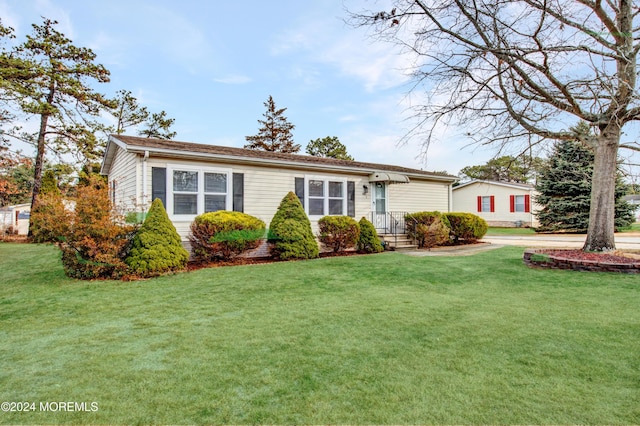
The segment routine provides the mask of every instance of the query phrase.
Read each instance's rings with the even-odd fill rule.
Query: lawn
[[[259,423],[280,424],[472,424],[639,424],[640,412],[640,279],[636,276],[527,269],[522,263],[522,248],[507,247],[462,257],[412,257],[398,253],[210,269],[136,282],[79,282],[64,277],[55,248],[49,246],[0,243],[0,401],[36,402],[36,412],[0,412],[1,424],[133,424]],[[40,411],[40,402],[86,402],[87,412]]]
[[[535,230],[532,228],[520,227],[522,228],[493,227],[489,227],[486,236],[499,235],[536,235]]]

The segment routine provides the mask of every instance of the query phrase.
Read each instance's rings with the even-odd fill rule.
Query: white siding
[[[407,184],[391,184],[388,188],[388,210],[393,211],[413,213],[424,211],[432,211],[449,212],[449,185],[445,183],[413,179]]]
[[[453,205],[454,211],[461,212],[469,212],[477,215],[485,219],[490,225],[499,226],[515,226],[516,221],[521,221],[527,226],[537,226],[537,222],[533,213],[538,207],[533,201],[533,191],[518,188],[492,184],[482,182],[478,182],[453,190]],[[510,212],[510,195],[531,195],[531,212],[527,213],[523,212]],[[478,212],[477,201],[477,196],[494,196],[495,204],[495,212]]]
[[[138,205],[143,201],[139,199],[138,187],[142,184],[136,182],[139,175],[138,169],[139,165],[138,155],[127,152],[121,149],[117,149],[108,178],[109,182],[109,187],[113,192],[115,181],[115,207],[120,211],[124,212],[135,211],[140,209]]]
[[[334,173],[318,172],[292,168],[277,168],[273,166],[264,167],[220,162],[202,162],[150,157],[147,162],[147,193],[151,194],[151,167],[173,167],[202,168],[213,167],[231,170],[231,173],[244,173],[244,212],[259,218],[268,226],[282,199],[288,192],[295,192],[295,178],[303,178],[338,179],[355,182],[355,219],[359,220],[363,216],[370,219],[373,192],[367,174]],[[389,210],[414,212],[428,210],[448,211],[449,202],[448,198],[449,190],[447,184],[417,179],[408,184],[397,184],[389,185]],[[183,239],[187,238],[192,217],[172,217],[173,222]],[[310,217],[313,233],[318,233],[317,222],[319,217]],[[367,194],[364,194],[364,185],[368,186]]]

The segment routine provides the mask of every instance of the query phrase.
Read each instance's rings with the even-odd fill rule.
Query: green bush
[[[405,229],[408,236],[414,239],[420,248],[426,248],[449,243],[449,223],[446,217],[441,213],[436,210],[431,212],[418,212],[405,215]],[[446,229],[446,238],[444,234]]]
[[[239,212],[225,211],[208,212],[198,216],[191,225],[189,239],[191,243],[192,252],[196,260],[206,262],[216,259],[228,260],[246,251],[257,247],[264,236],[266,227],[263,221],[250,215]]]
[[[141,227],[135,235],[128,255],[125,260],[132,273],[144,277],[156,276],[168,272],[184,269],[189,258],[189,254],[182,245],[180,237],[168,216],[160,199],[155,199]]]
[[[360,234],[357,245],[357,249],[359,252],[370,253],[378,253],[383,251],[384,249],[381,243],[376,230],[372,223],[364,217],[359,220]]]
[[[272,255],[282,260],[295,259],[302,259],[317,258],[319,255],[319,249],[316,240],[313,235],[310,222],[298,198],[293,192],[289,192],[282,200],[277,211],[270,224],[270,230],[268,240],[271,245],[271,251]]]
[[[360,232],[359,224],[352,218],[348,216],[324,216],[318,221],[319,231],[319,240],[324,246],[330,248],[335,253],[354,247],[357,243],[359,238]]]
[[[445,216],[449,222],[451,235],[456,243],[460,242],[461,239],[468,243],[474,242],[482,238],[486,233],[488,229],[488,225],[484,219],[474,214],[470,213],[452,212],[454,213],[446,213]]]

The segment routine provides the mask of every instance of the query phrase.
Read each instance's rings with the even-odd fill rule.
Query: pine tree
[[[349,160],[353,161],[353,157],[348,154],[347,151],[346,146],[340,142],[338,138],[334,136],[335,137],[327,137],[310,141],[306,148],[306,153],[313,156]]]
[[[592,150],[582,142],[574,141],[559,141],[555,146],[546,166],[540,174],[536,187],[538,194],[535,201],[543,207],[537,214],[540,224],[538,231],[547,232],[551,231],[578,232],[586,232],[589,221],[592,179],[593,175],[594,154]],[[625,194],[625,186],[620,173],[618,173],[615,195],[616,200],[615,215],[615,224],[616,228],[627,226],[632,222],[633,218],[631,207],[620,198]],[[580,126],[575,129],[578,133],[582,130]]]
[[[262,125],[257,135],[244,137],[249,143],[243,147],[250,149],[287,153],[296,153],[300,151],[301,146],[294,143],[293,136],[291,132],[295,127],[283,114],[286,108],[277,109],[271,95],[264,104],[267,110],[263,115],[266,119],[257,121]]]

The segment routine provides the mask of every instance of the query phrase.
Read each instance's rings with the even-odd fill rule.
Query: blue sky
[[[485,163],[495,152],[485,148],[464,147],[469,143],[454,129],[443,130],[441,141],[430,147],[426,161],[420,155],[422,148],[418,139],[402,146],[397,144],[411,125],[409,107],[416,97],[407,95],[411,83],[405,70],[411,61],[393,46],[374,41],[364,29],[355,29],[344,24],[345,7],[355,11],[367,7],[384,9],[384,1],[344,0],[207,1],[183,0],[0,0],[0,14],[4,24],[14,28],[20,42],[31,32],[31,23],[42,23],[42,16],[59,21],[58,28],[78,46],[91,48],[97,55],[97,61],[111,71],[111,83],[97,86],[98,91],[111,95],[121,89],[129,90],[152,112],[166,111],[175,121],[176,140],[241,147],[246,143],[245,136],[256,134],[265,108],[263,104],[271,94],[279,108],[287,108],[285,115],[295,125],[294,138],[304,148],[311,139],[337,136],[356,160],[457,173],[464,166]]]

